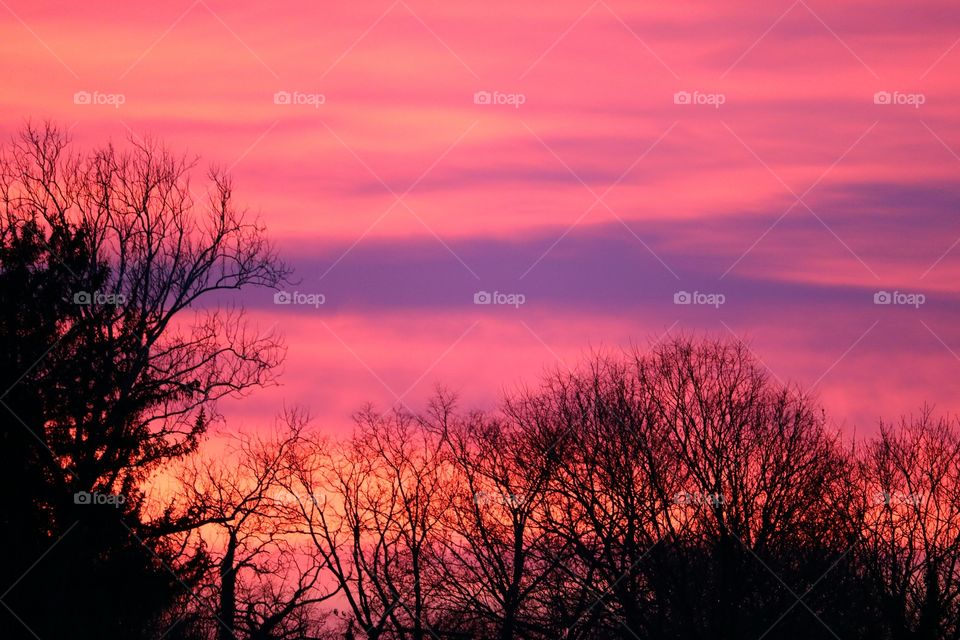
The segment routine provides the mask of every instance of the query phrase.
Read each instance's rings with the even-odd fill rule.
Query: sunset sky
[[[956,2],[804,1],[646,3],[579,0],[518,7],[515,3],[412,0],[285,4],[204,0],[144,4],[0,1],[0,134],[6,139],[28,119],[50,118],[69,129],[78,147],[149,135],[232,171],[238,200],[259,214],[298,278],[290,293],[323,295],[323,305],[274,303],[273,291],[253,291],[241,300],[259,328],[284,334],[289,351],[279,386],[222,406],[229,425],[257,426],[285,407],[305,406],[322,429],[343,430],[361,404],[421,406],[438,383],[458,391],[466,407],[492,407],[504,392],[535,380],[545,368],[573,366],[590,351],[650,342],[683,330],[744,337],[773,375],[817,393],[836,425],[873,433],[877,420],[915,411],[926,401],[944,412],[957,412],[960,375],[960,7]],[[477,292],[497,292],[520,304],[474,304]]]

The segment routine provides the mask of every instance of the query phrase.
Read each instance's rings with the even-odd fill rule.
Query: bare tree
[[[553,620],[545,620],[546,610],[537,599],[552,571],[556,571],[561,555],[548,548],[553,541],[537,523],[537,513],[542,510],[553,463],[540,457],[540,451],[518,423],[507,414],[500,416],[474,412],[464,416],[454,415],[454,398],[440,394],[433,402],[424,423],[427,428],[441,436],[450,470],[444,493],[446,508],[442,516],[441,554],[435,560],[442,577],[443,607],[459,615],[465,627],[483,631],[483,635],[504,640],[548,633]]]
[[[436,580],[431,573],[441,509],[440,499],[445,480],[440,460],[440,441],[423,429],[416,417],[399,411],[386,416],[369,409],[358,414],[356,434],[341,447],[330,449],[323,443],[317,443],[316,454],[299,465],[297,490],[318,498],[302,503],[305,530],[321,554],[328,558],[328,567],[346,602],[348,633],[356,629],[371,639],[392,637],[422,640],[435,632]]]
[[[265,240],[264,229],[234,205],[231,181],[225,174],[212,169],[203,200],[194,195],[190,177],[196,161],[172,154],[157,142],[132,140],[123,152],[110,145],[86,154],[72,153],[65,133],[50,125],[25,128],[0,155],[0,219],[5,237],[33,227],[46,234],[47,254],[40,259],[48,266],[61,263],[69,270],[73,292],[72,313],[63,319],[61,340],[39,366],[50,376],[57,403],[45,429],[38,434],[57,456],[57,464],[72,469],[83,490],[108,490],[134,469],[149,469],[154,463],[189,452],[209,420],[216,399],[268,383],[282,353],[276,336],[259,334],[244,324],[241,312],[206,303],[217,291],[237,290],[250,286],[276,287],[289,273]],[[69,378],[82,382],[85,393],[80,396],[57,382]],[[79,244],[83,250],[67,251],[69,242]]]
[[[703,623],[720,634],[769,633],[774,637],[798,622],[790,618],[777,622],[778,601],[786,608],[796,600],[778,583],[785,578],[801,593],[826,575],[842,576],[835,566],[851,549],[859,534],[844,527],[851,466],[849,456],[839,445],[838,435],[827,430],[822,409],[799,389],[774,381],[744,343],[681,338],[657,346],[650,355],[636,360],[640,384],[649,391],[655,418],[669,429],[668,443],[684,486],[669,513],[683,533],[676,541],[706,552],[711,560],[700,565],[715,568],[717,583],[701,582],[716,592],[720,604]],[[690,610],[690,620],[704,612]],[[815,626],[809,633],[825,631]],[[752,611],[750,602],[761,605]],[[823,601],[814,594],[812,602]]]
[[[842,559],[855,540],[845,523],[850,463],[813,402],[796,389],[774,383],[743,344],[680,337],[644,353],[637,350],[624,356],[597,356],[576,372],[554,374],[543,388],[512,402],[526,432],[538,435],[544,459],[556,458],[544,508],[543,526],[556,537],[555,549],[568,555],[563,565],[573,582],[560,583],[571,603],[564,609],[577,615],[564,623],[567,635],[589,635],[666,637],[733,636],[786,633],[793,619],[777,619],[797,601],[776,582],[780,574],[808,587]]]
[[[11,596],[28,625],[47,637],[67,636],[80,624],[93,635],[134,637],[130,628],[154,617],[182,587],[162,566],[170,560],[164,541],[150,537],[164,530],[140,526],[141,481],[162,464],[192,451],[216,414],[216,400],[270,383],[284,352],[277,335],[260,335],[221,293],[256,287],[277,287],[289,274],[266,240],[263,227],[235,205],[230,180],[223,172],[211,171],[208,184],[194,191],[191,181],[196,161],[170,153],[158,142],[132,140],[121,149],[109,144],[86,152],[74,150],[64,132],[53,125],[27,126],[0,150],[0,285],[4,334],[3,409],[7,419],[0,462],[32,485],[25,491],[6,481],[8,505],[18,505],[13,520],[31,523],[26,535],[6,538],[6,548],[23,548],[25,557],[36,557],[68,531],[72,531],[43,569],[35,571]],[[118,612],[107,615],[88,600],[106,599],[108,591]],[[9,563],[10,583],[28,568],[16,561]],[[83,497],[106,497],[112,505],[90,505]],[[17,501],[16,492],[32,499]]]
[[[311,497],[290,493],[291,475],[306,443],[303,437],[305,418],[294,412],[285,415],[279,428],[271,435],[237,434],[226,445],[205,455],[192,457],[179,469],[179,484],[173,509],[186,546],[192,546],[211,558],[214,579],[209,589],[213,603],[209,608],[208,616],[220,639],[279,640],[283,638],[300,638],[317,630],[319,614],[315,606],[335,596],[338,590],[323,581],[327,558],[318,554],[313,544],[300,535],[300,503]]]
[[[560,618],[557,632],[571,638],[654,633],[654,617],[647,613],[657,605],[650,580],[651,553],[672,524],[665,516],[671,496],[679,489],[663,425],[654,420],[649,398],[624,358],[599,355],[574,372],[556,372],[539,390],[509,401],[507,410],[539,448],[541,458],[553,465],[540,515],[540,526],[550,535],[550,550],[565,575],[554,581],[556,591],[551,594],[552,608]]]
[[[930,639],[960,637],[960,434],[955,423],[934,416],[931,409],[925,408],[917,417],[902,418],[898,425],[882,423],[879,436],[865,448],[860,467],[865,512],[860,523],[864,537],[862,564],[881,597],[880,610],[894,638]]]

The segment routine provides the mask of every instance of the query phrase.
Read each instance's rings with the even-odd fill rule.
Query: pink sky
[[[572,365],[591,349],[645,343],[673,330],[745,335],[774,376],[815,389],[838,424],[871,432],[878,418],[916,410],[925,400],[954,413],[960,369],[960,181],[960,84],[960,7],[952,2],[782,2],[696,3],[556,2],[541,6],[494,3],[399,1],[348,3],[161,2],[138,5],[1,0],[0,7],[1,134],[6,137],[29,117],[54,119],[70,128],[79,145],[149,134],[233,171],[239,198],[262,216],[283,254],[298,270],[298,292],[325,294],[323,306],[275,306],[268,291],[244,298],[258,324],[285,333],[289,350],[281,386],[224,406],[229,423],[247,426],[269,420],[285,404],[309,407],[321,428],[340,429],[365,400],[384,407],[399,400],[416,409],[439,382],[459,391],[469,406],[491,406],[503,391],[534,380],[545,367]],[[472,304],[475,291],[522,293],[527,301],[520,307]],[[673,304],[676,291],[724,294],[721,307]],[[923,305],[875,305],[877,290],[925,295]],[[512,95],[511,104],[475,104],[478,90]],[[275,104],[277,91],[299,96],[306,104]],[[675,93],[687,92],[705,104],[675,104]],[[107,104],[75,104],[78,91]],[[893,104],[875,104],[876,92],[889,92]]]

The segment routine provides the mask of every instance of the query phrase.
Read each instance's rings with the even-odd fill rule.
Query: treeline
[[[192,608],[199,637],[342,638],[938,638],[957,638],[960,571],[960,441],[956,427],[925,412],[898,425],[881,425],[878,437],[854,447],[828,428],[822,410],[798,389],[774,383],[744,345],[737,343],[680,337],[645,350],[591,359],[575,372],[554,374],[536,389],[510,397],[496,412],[457,412],[453,399],[440,393],[425,413],[363,411],[352,438],[334,443],[307,435],[302,416],[289,416],[270,437],[238,437],[228,451],[181,466],[174,511],[211,523],[182,535],[180,546],[207,549],[216,568],[207,575],[206,600]]]
[[[463,410],[451,394],[440,392],[422,412],[361,410],[352,437],[332,440],[315,436],[304,413],[287,412],[271,427],[199,446],[216,418],[216,400],[271,383],[283,344],[244,324],[242,311],[210,302],[223,290],[281,286],[289,275],[256,222],[233,205],[230,180],[215,171],[201,189],[189,183],[193,163],[149,141],[73,154],[63,133],[50,125],[27,128],[0,152],[0,405],[5,417],[0,435],[0,543],[0,637],[184,640],[395,639],[815,638],[960,639],[960,425],[925,409],[860,442],[840,437],[812,396],[772,379],[742,343],[683,335],[640,350],[593,355],[573,371],[558,371],[487,412]]]

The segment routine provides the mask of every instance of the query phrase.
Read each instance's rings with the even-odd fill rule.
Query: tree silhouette
[[[19,548],[18,560],[3,565],[3,583],[15,585],[5,599],[4,623],[17,633],[64,637],[79,625],[100,637],[138,637],[191,576],[173,576],[166,566],[166,542],[140,525],[140,482],[161,464],[191,451],[214,415],[216,399],[268,383],[282,352],[276,336],[259,336],[243,323],[240,311],[204,303],[218,291],[280,284],[288,273],[264,239],[262,228],[234,207],[228,177],[212,172],[207,201],[198,203],[190,192],[191,161],[173,155],[157,143],[132,141],[125,152],[108,145],[85,154],[72,152],[65,134],[52,125],[28,126],[0,152],[0,285],[4,350],[5,455],[12,461],[11,474],[31,484],[18,499],[20,480],[3,484],[4,497],[23,510],[5,516],[18,524],[4,531],[8,549]],[[42,563],[29,568],[46,551]]]
[[[256,640],[298,638],[317,627],[315,605],[337,594],[336,588],[324,589],[320,579],[327,562],[300,534],[300,502],[313,497],[292,493],[294,463],[306,443],[302,434],[306,421],[305,416],[291,411],[282,417],[273,434],[239,434],[209,453],[191,457],[176,469],[177,485],[172,491],[173,512],[184,533],[182,546],[195,549],[194,555],[211,559],[202,592],[210,593],[208,600],[198,603],[197,613],[221,640],[243,637]]]
[[[863,532],[862,567],[878,593],[882,615],[891,637],[928,640],[960,637],[960,434],[955,424],[944,418],[936,418],[928,407],[917,416],[901,419],[898,426],[883,422],[878,438],[867,446],[860,464],[863,514],[858,523]]]
[[[438,563],[445,610],[457,611],[462,626],[483,632],[487,637],[506,639],[547,632],[553,622],[544,618],[544,608],[538,600],[548,579],[557,569],[561,555],[550,547],[554,541],[537,522],[554,468],[550,459],[544,459],[517,421],[508,415],[497,417],[475,412],[462,417],[455,414],[454,398],[441,394],[432,405],[424,424],[442,438],[448,470],[444,504],[449,505],[443,514]]]
[[[332,449],[322,442],[315,447],[314,455],[300,463],[294,493],[315,496],[314,500],[302,501],[305,533],[323,556],[327,557],[330,576],[342,592],[349,629],[357,628],[364,638],[402,637],[423,640],[437,633],[439,584],[435,577],[438,534],[442,509],[441,498],[445,480],[440,463],[442,443],[413,416],[400,412],[382,415],[370,409],[358,413],[356,434],[340,447]]]
[[[844,571],[833,566],[853,544],[843,507],[850,461],[824,426],[822,414],[800,391],[774,383],[743,344],[678,338],[644,353],[595,357],[578,371],[553,375],[543,388],[511,402],[512,411],[539,442],[543,459],[557,461],[547,488],[542,524],[555,537],[554,550],[566,556],[560,566],[569,575],[564,588],[571,600],[563,609],[578,614],[564,623],[569,637],[652,637],[784,637],[830,635],[818,620],[791,606],[796,600],[789,591],[802,593],[823,574],[836,581]]]

